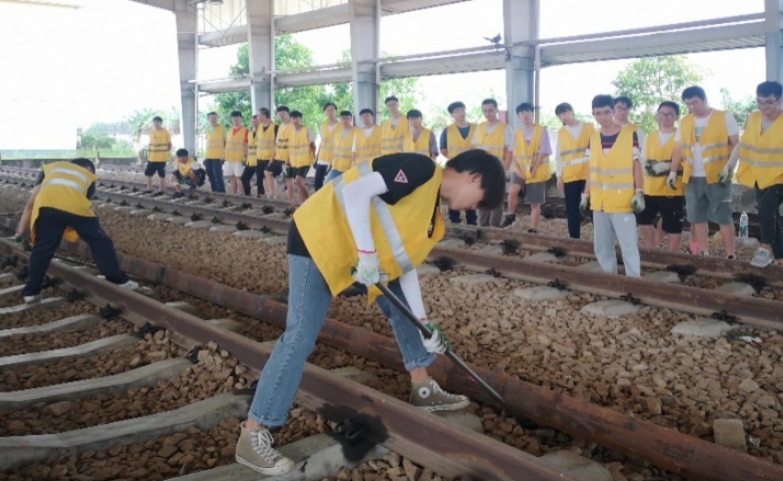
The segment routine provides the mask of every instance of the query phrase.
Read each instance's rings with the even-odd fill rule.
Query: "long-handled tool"
[[[539,427],[536,423],[524,417],[515,414],[513,410],[497,391],[472,370],[463,360],[450,349],[448,349],[445,354],[449,359],[462,369],[493,397],[506,412],[512,415],[523,428],[530,429],[535,429]],[[433,334],[424,325],[394,293],[386,286],[381,283],[374,284],[392,304],[398,309],[412,322],[425,338],[430,338]]]

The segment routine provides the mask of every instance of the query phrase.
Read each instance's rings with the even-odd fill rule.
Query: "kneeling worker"
[[[93,163],[89,159],[79,158],[70,162],[62,161],[44,165],[21,218],[15,239],[20,243],[29,225],[33,248],[29,259],[28,278],[22,293],[25,302],[30,303],[40,300],[41,287],[47,270],[62,238],[72,242],[80,238],[87,243],[98,268],[108,281],[130,289],[138,289],[138,284],[130,279],[120,268],[112,241],[104,232],[91,208],[91,198],[94,194],[96,177]]]
[[[409,153],[390,154],[356,165],[315,193],[295,211],[288,235],[289,292],[286,330],[278,341],[262,372],[249,413],[249,419],[243,424],[236,450],[236,461],[268,476],[283,473],[293,468],[294,462],[272,448],[272,437],[268,429],[285,424],[308,357],[322,328],[333,297],[356,282],[369,287],[369,299],[376,302],[390,322],[412,382],[411,404],[429,411],[462,409],[469,404],[469,398],[444,392],[425,370],[436,358],[435,354],[448,351],[448,343],[439,329],[428,322],[416,270],[444,235],[445,229],[441,213],[441,199],[456,210],[480,207],[491,210],[502,203],[505,183],[505,173],[500,160],[484,151],[472,150],[451,158],[443,169],[427,156]],[[410,321],[373,287],[381,279],[390,281],[389,287],[433,333],[426,341]]]
[[[177,169],[173,174],[174,187],[176,192],[172,197],[177,198],[184,196],[181,190],[181,185],[188,185],[190,190],[194,190],[204,185],[206,177],[206,172],[199,162],[189,157],[189,152],[185,149],[180,149],[176,151],[177,161]]]

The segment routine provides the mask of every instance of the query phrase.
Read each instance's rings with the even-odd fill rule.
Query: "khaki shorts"
[[[513,185],[519,185],[522,189],[524,193],[524,202],[530,204],[543,204],[545,201],[546,183],[545,181],[528,184],[515,172],[512,171],[510,183]]]
[[[708,221],[721,225],[733,225],[731,198],[731,182],[708,184],[705,177],[691,177],[685,187],[685,195],[687,220],[691,223],[704,223]]]
[[[233,162],[225,161],[223,167],[224,177],[230,177],[232,176],[237,177],[241,177],[244,171],[244,165],[241,161]]]

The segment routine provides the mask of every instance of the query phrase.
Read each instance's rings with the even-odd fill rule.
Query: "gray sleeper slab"
[[[83,314],[39,325],[15,328],[3,330],[0,331],[0,338],[16,335],[46,332],[51,332],[68,329],[73,329],[90,326],[96,324],[100,321],[100,317],[92,314]]]
[[[6,367],[19,366],[47,362],[61,359],[67,357],[92,354],[111,349],[118,346],[135,343],[140,340],[132,335],[124,334],[120,334],[72,347],[39,352],[0,357],[0,367]]]

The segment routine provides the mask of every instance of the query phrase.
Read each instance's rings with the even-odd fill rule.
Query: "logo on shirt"
[[[407,184],[408,180],[405,174],[401,168],[398,173],[394,179],[394,182]]]

